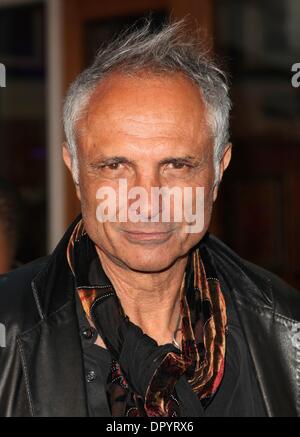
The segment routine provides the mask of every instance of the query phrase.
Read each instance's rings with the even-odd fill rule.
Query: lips
[[[128,239],[132,241],[143,241],[147,242],[148,241],[153,242],[158,241],[156,242],[161,242],[167,240],[170,236],[172,232],[173,231],[157,232],[149,232],[129,231],[123,231]]]

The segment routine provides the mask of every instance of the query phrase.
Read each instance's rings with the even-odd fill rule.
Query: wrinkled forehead
[[[200,89],[189,79],[180,73],[159,75],[150,73],[125,75],[120,73],[115,73],[102,80],[92,94],[82,117],[77,126],[79,137],[81,132],[86,136],[97,138],[106,135],[134,134],[138,137],[149,136],[190,136],[192,139],[209,131],[207,120],[207,109]]]

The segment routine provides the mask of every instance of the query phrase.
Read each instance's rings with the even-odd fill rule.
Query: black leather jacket
[[[24,266],[0,278],[0,324],[4,325],[6,333],[5,345],[0,341],[0,416],[88,416],[83,363],[73,289],[73,277],[66,260],[66,247],[75,222],[70,227],[52,255]],[[242,259],[213,235],[207,234],[205,240],[206,247],[227,284],[232,296],[249,348],[268,416],[300,416],[300,293],[269,272]]]

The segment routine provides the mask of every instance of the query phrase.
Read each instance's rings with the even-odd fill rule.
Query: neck
[[[105,273],[109,278],[121,303],[123,309],[125,313],[129,318],[131,322],[137,325],[142,329],[144,333],[156,340],[159,345],[172,342],[174,332],[178,327],[178,320],[180,316],[180,290],[187,262],[187,256],[179,259],[168,269],[161,272],[149,273],[139,272],[127,269],[117,264],[102,251],[97,248],[98,255]],[[175,339],[180,342],[181,337],[179,331]]]

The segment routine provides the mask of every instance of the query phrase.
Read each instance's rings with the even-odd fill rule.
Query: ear
[[[217,197],[218,193],[218,189],[220,184],[223,177],[224,172],[227,168],[230,162],[232,153],[232,143],[228,143],[225,148],[222,159],[221,159],[219,167],[219,174],[218,181],[214,188],[213,199],[213,201],[215,201]]]
[[[63,159],[66,166],[69,170],[72,176],[75,186],[77,196],[80,201],[81,199],[81,195],[79,185],[74,179],[73,175],[73,171],[72,167],[73,163],[73,158],[68,147],[66,142],[64,142],[62,146]]]

